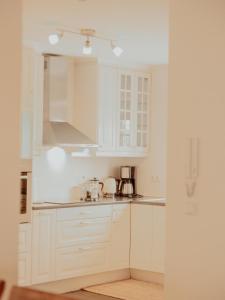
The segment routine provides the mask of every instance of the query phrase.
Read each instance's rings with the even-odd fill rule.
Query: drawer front
[[[61,247],[71,246],[85,242],[105,242],[110,239],[111,231],[111,220],[110,216],[105,218],[72,220],[60,221],[57,222],[57,232],[56,245],[58,248]]]
[[[86,246],[72,247],[62,248],[56,250],[56,279],[63,279],[78,276],[92,274],[105,271],[107,270],[108,253],[108,249],[107,242],[105,245],[104,243],[98,245],[94,244]]]
[[[25,224],[20,224],[19,229],[19,244],[18,249],[19,253],[27,252],[30,251],[31,247],[31,224],[27,224],[29,223]]]
[[[18,261],[18,285],[23,286],[30,285],[31,283],[31,255],[28,253],[21,253],[23,254],[19,254]]]
[[[63,208],[57,209],[57,220],[68,220],[88,218],[96,218],[107,217],[111,216],[112,210],[112,206],[110,205],[100,205],[96,206],[81,207],[67,208]]]

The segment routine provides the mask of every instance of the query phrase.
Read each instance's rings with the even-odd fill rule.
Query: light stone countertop
[[[150,205],[165,206],[166,204],[166,198],[150,197],[145,196],[147,197],[137,198],[128,198],[124,197],[124,198],[119,197],[112,199],[114,198],[101,198],[97,201],[85,202],[85,201],[63,202],[64,203],[50,201],[48,202],[41,202],[33,203],[32,205],[32,209],[35,210],[52,209],[76,207],[92,206],[103,205],[125,204],[130,203],[137,204]]]

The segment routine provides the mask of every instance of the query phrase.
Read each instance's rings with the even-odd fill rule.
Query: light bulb
[[[120,57],[124,51],[121,47],[117,46],[113,46],[112,49],[112,50],[115,55],[115,56]]]
[[[49,42],[51,45],[55,45],[59,42],[63,35],[62,33],[53,33],[51,34],[50,34],[48,38]]]
[[[114,55],[118,57],[121,56],[124,51],[121,47],[117,46],[112,42],[114,41],[111,41],[111,47],[114,54]]]
[[[83,49],[83,54],[86,55],[91,55],[92,53],[92,47],[89,39],[87,36],[87,40],[85,42]]]

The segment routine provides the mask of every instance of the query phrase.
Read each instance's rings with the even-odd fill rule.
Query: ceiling
[[[48,34],[56,29],[61,27],[73,30],[78,30],[81,28],[94,28],[97,32],[97,34],[111,38],[117,42],[124,50],[123,55],[119,58],[115,58],[110,49],[109,42],[98,40],[93,40],[94,51],[93,55],[107,61],[114,61],[131,62],[139,64],[168,64],[168,0],[23,0],[23,39],[25,43],[33,45],[42,51],[67,54],[77,56],[82,55],[82,46],[85,38],[76,35],[66,34],[57,46],[50,46],[48,43]]]

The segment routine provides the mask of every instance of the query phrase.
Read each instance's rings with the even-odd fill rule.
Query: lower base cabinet
[[[165,218],[166,208],[161,206],[141,205],[137,204],[136,206],[135,204],[131,206],[131,260],[130,264],[131,268],[160,273],[164,273],[165,247]]]
[[[110,242],[110,258],[109,269],[112,270],[124,269],[129,268],[130,248],[130,204],[119,204],[113,206],[112,219],[111,244]]]
[[[165,239],[165,207],[159,206],[123,203],[125,204],[108,205],[71,208],[66,208],[39,210],[33,211],[32,224],[21,224],[19,234],[19,276],[18,285],[24,285],[39,284],[64,279],[110,271],[131,268],[154,272],[164,273]]]
[[[19,225],[19,244],[18,251],[19,249],[18,258],[18,285],[23,286],[30,285],[31,283],[31,224],[27,223],[24,223]]]
[[[33,212],[32,229],[32,284],[36,284],[55,280],[55,238],[56,216],[56,209],[50,209],[48,210],[38,210]]]
[[[79,276],[93,274],[103,272],[107,270],[108,264],[107,265],[108,259],[108,244],[100,243],[102,244],[83,245],[58,249],[56,251],[56,279],[64,279]]]

